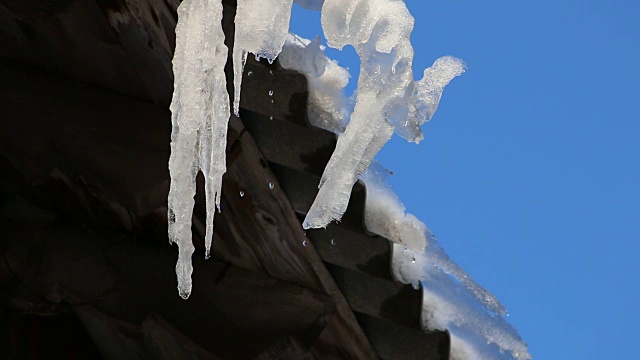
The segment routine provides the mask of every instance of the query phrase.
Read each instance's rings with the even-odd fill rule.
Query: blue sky
[[[424,126],[425,140],[418,146],[395,136],[377,158],[395,173],[390,182],[409,210],[430,227],[450,256],[504,303],[512,314],[508,319],[520,331],[535,359],[636,359],[640,350],[635,331],[640,320],[640,260],[638,221],[640,214],[640,117],[637,112],[640,87],[640,2],[636,0],[598,1],[477,1],[405,0],[417,23],[412,38],[416,54],[414,63],[417,76],[439,56],[452,55],[465,59],[469,71],[449,84],[435,118]],[[318,14],[295,7],[291,25],[292,31],[309,38],[322,33]],[[352,48],[344,52],[328,51],[329,55],[352,70],[351,91],[357,78],[358,61]]]

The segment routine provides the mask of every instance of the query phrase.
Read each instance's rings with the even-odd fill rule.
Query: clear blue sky
[[[469,71],[449,84],[434,119],[423,127],[426,139],[418,146],[396,136],[377,158],[395,173],[391,184],[409,209],[432,229],[452,258],[501,300],[510,311],[509,321],[517,327],[535,359],[640,359],[640,342],[637,338],[640,297],[640,230],[640,117],[638,113],[640,86],[640,0],[597,1],[591,0],[485,1],[405,0],[416,21],[412,42],[416,50],[415,69],[418,75],[438,57],[450,54],[464,59]],[[291,30],[308,38],[322,33],[318,14],[295,7]],[[352,49],[343,54],[328,51],[357,78],[358,61]]]

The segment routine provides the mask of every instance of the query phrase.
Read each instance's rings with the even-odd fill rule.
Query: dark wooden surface
[[[113,94],[87,86],[75,84],[55,76],[48,76],[4,62],[0,75],[15,91],[0,99],[1,117],[16,120],[3,123],[0,153],[13,164],[26,184],[37,184],[24,195],[51,207],[58,208],[55,203],[65,201],[64,216],[78,216],[84,220],[103,222],[127,230],[133,230],[154,219],[160,223],[165,219],[168,176],[166,161],[168,157],[169,117],[168,111],[143,102]],[[336,312],[327,316],[327,327],[323,332],[320,327],[312,349],[336,357],[369,358],[374,354],[348,305],[312,245],[302,246],[306,239],[292,208],[255,144],[238,119],[233,119],[229,131],[228,170],[224,180],[222,212],[216,216],[216,228],[214,242],[214,258],[331,296],[335,302]],[[194,222],[194,238],[199,247],[194,259],[202,257],[202,234],[199,230],[204,221],[201,197],[197,198]],[[200,270],[196,264],[194,275],[195,289],[207,287],[198,278]],[[66,187],[74,190],[61,195],[47,188]],[[72,195],[78,203],[72,207],[66,199]],[[173,289],[164,296],[176,297]],[[165,245],[166,233],[159,237]],[[173,272],[173,265],[167,264],[167,270]],[[141,130],[131,132],[130,125]],[[245,192],[244,198],[238,194],[241,190]],[[167,284],[174,285],[174,277]],[[25,137],[14,134],[30,134]]]

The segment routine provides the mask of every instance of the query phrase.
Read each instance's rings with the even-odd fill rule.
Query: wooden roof
[[[101,355],[106,358],[314,359],[448,359],[449,339],[445,332],[425,333],[420,326],[422,293],[393,280],[390,270],[391,248],[389,240],[368,233],[362,220],[366,189],[358,182],[342,223],[304,233],[299,223],[315,198],[319,177],[335,146],[335,135],[310,126],[306,117],[307,86],[303,75],[249,59],[244,80],[240,118],[232,117],[228,136],[227,171],[223,180],[222,212],[216,215],[212,259],[204,261],[204,203],[201,177],[194,212],[194,289],[188,301],[180,300],[175,289],[175,248],[167,245],[166,212],[170,126],[171,68],[177,1],[143,0],[88,0],[36,1],[27,6],[16,0],[0,0],[0,43],[0,75],[3,93],[0,99],[0,200],[3,204],[0,221],[4,262],[0,264],[0,291],[6,307],[1,310],[18,320],[15,310],[39,314],[73,313],[87,329]],[[234,3],[226,0],[224,24],[228,47],[232,48]],[[2,342],[2,347],[24,354],[32,350]]]

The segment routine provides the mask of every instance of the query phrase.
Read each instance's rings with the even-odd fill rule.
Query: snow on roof
[[[491,294],[471,280],[467,274],[451,261],[424,224],[412,215],[406,213],[403,205],[385,182],[384,170],[380,166],[369,167],[374,157],[395,132],[411,141],[419,142],[422,137],[420,126],[434,115],[445,85],[464,72],[464,63],[452,57],[442,57],[425,71],[423,80],[415,81],[412,69],[413,49],[409,39],[414,21],[404,2],[395,0],[350,0],[297,1],[304,6],[319,10],[321,2],[323,28],[329,45],[336,48],[352,44],[361,58],[361,70],[354,111],[348,115],[347,100],[341,95],[348,80],[348,72],[326,57],[318,40],[310,41],[287,35],[292,0],[270,0],[255,7],[255,0],[238,0],[235,46],[233,57],[235,97],[234,111],[238,111],[242,71],[249,51],[272,62],[284,47],[282,64],[306,74],[309,81],[311,123],[339,134],[337,145],[320,181],[320,190],[303,224],[305,228],[324,227],[331,221],[340,219],[347,207],[354,183],[361,178],[368,188],[364,220],[368,229],[394,242],[393,271],[399,281],[423,285],[423,322],[426,329],[448,329],[452,335],[453,355],[465,358],[494,358],[531,359],[526,346],[512,327],[501,317],[506,311]],[[172,105],[173,119],[172,149],[170,162],[171,190],[169,197],[169,231],[171,240],[179,245],[180,253],[177,269],[180,295],[187,298],[191,290],[191,214],[195,189],[195,175],[199,169],[205,173],[208,213],[206,243],[210,248],[214,207],[219,204],[220,183],[225,169],[224,157],[229,101],[224,84],[224,67],[227,55],[220,23],[222,9],[220,0],[185,0],[180,7],[174,68],[176,83]]]

